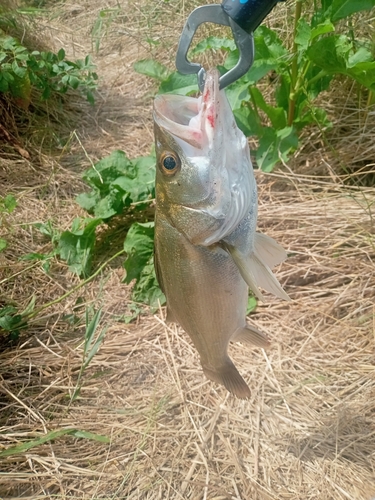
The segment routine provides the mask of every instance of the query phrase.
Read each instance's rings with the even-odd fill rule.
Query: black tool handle
[[[229,17],[244,30],[248,33],[252,33],[266,17],[279,0],[223,0],[221,6]]]

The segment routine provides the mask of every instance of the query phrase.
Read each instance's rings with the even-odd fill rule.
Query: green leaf
[[[276,130],[272,128],[265,128],[263,136],[259,140],[259,146],[256,152],[256,157],[258,165],[262,170],[268,172],[272,171],[275,165],[282,160],[285,162],[288,158],[289,152],[298,147],[298,138],[293,127],[286,127],[281,130]]]
[[[75,437],[80,438],[87,439],[103,443],[110,443],[110,438],[107,436],[89,432],[88,431],[78,430],[72,430],[69,434]]]
[[[36,298],[34,294],[31,298],[29,303],[21,313],[22,316],[26,316],[33,312],[35,307]]]
[[[254,34],[254,41],[256,49],[255,54],[255,60],[261,59],[265,60],[274,61],[278,65],[285,62],[289,56],[289,52],[283,45],[281,40],[275,31],[261,24],[256,30]]]
[[[82,371],[88,366],[90,362],[97,352],[101,344],[107,329],[105,328],[98,334],[95,340],[95,335],[101,318],[102,310],[101,308],[95,312],[91,320],[89,320],[89,311],[87,307],[86,312],[86,329],[85,333],[84,354],[84,358],[82,366]]]
[[[364,47],[360,47],[356,52],[350,55],[347,62],[347,66],[348,68],[352,68],[356,66],[357,64],[370,62],[370,63],[374,62],[374,58],[371,52]]]
[[[232,51],[236,50],[236,45],[233,39],[225,38],[221,38],[213,36],[209,36],[197,44],[190,52],[190,58],[203,53],[208,50],[221,50]]]
[[[6,306],[0,310],[0,328],[10,332],[14,331],[18,331],[19,329],[23,329],[27,327],[27,322],[23,319],[22,315],[17,313],[17,309],[10,306]]]
[[[371,90],[375,90],[375,61],[370,61],[369,53],[365,48],[361,48],[355,53],[351,42],[344,35],[333,35],[319,40],[310,47],[307,52],[308,57],[312,62],[326,71],[327,73],[334,74],[340,73],[349,76],[358,82]]]
[[[0,318],[4,317],[8,315],[13,314],[17,312],[17,309],[13,306],[5,306],[1,308],[0,309]]]
[[[327,12],[330,7],[331,7],[333,0],[321,0],[322,8],[324,12]]]
[[[74,89],[77,89],[80,84],[81,84],[81,80],[75,76],[73,75],[72,74],[69,78],[69,86]]]
[[[84,356],[89,352],[95,333],[101,317],[102,312],[102,308],[98,309],[94,314],[90,321],[89,316],[89,308],[86,308],[86,312],[85,316],[86,322],[85,341],[84,346]]]
[[[130,312],[130,314],[125,314],[119,319],[122,320],[127,324],[128,324],[138,317],[142,312],[142,308],[138,307],[136,303],[131,303],[127,306]]]
[[[46,223],[34,223],[33,225],[44,235],[50,238],[52,242],[52,243],[56,243],[59,241],[61,232],[55,228],[54,227],[51,221],[47,221]]]
[[[229,70],[233,68],[237,63],[239,59],[239,53],[238,49],[236,49],[234,50],[229,52],[226,58],[225,59],[224,65],[224,69]]]
[[[143,269],[138,280],[133,288],[132,297],[134,301],[145,303],[151,306],[151,308],[156,309],[161,305],[165,304],[166,299],[159,286],[156,278],[155,271],[153,263],[153,257],[150,257],[148,262]]]
[[[315,42],[307,51],[308,58],[315,64],[330,73],[346,73],[347,62],[352,47],[351,44],[344,35],[331,35]]]
[[[105,443],[109,443],[111,439],[106,436],[70,428],[68,429],[63,429],[51,431],[44,435],[36,439],[10,447],[7,449],[0,452],[0,457],[5,457],[14,455],[23,454],[29,450],[41,445],[52,441],[61,437],[65,435],[71,435],[78,438],[82,438],[89,439]]]
[[[374,92],[375,92],[375,61],[373,62],[368,62],[358,63],[352,67],[348,67],[347,71],[347,75],[348,75],[354,79],[359,83]]]
[[[2,74],[2,77],[10,84],[12,84],[13,83],[15,79],[13,75],[9,72],[8,71],[4,71]]]
[[[5,211],[9,214],[13,212],[17,205],[17,201],[15,197],[13,195],[9,194],[3,198],[0,198],[0,213]]]
[[[300,101],[305,100],[302,96],[308,97],[309,101],[313,101],[320,93],[328,89],[331,81],[334,75],[333,74],[329,74],[324,70],[313,64],[309,68],[305,75],[305,83],[304,92],[300,94]]]
[[[92,105],[96,104],[95,103],[95,99],[94,94],[90,91],[88,90],[86,93],[86,97],[88,102]]]
[[[105,220],[122,213],[125,205],[124,200],[123,202],[124,195],[123,191],[112,189],[110,193],[99,200],[94,209],[94,213],[95,217],[101,218]]]
[[[123,151],[114,151],[111,155],[103,159],[94,166],[86,171],[83,176],[86,181],[93,189],[90,193],[84,193],[77,196],[76,201],[84,208],[97,217],[104,219],[108,219],[117,214],[121,214],[125,207],[129,207],[132,204],[136,204],[135,209],[141,209],[146,206],[139,202],[148,202],[154,198],[155,194],[154,186],[155,170],[155,164],[156,160],[154,154],[147,156],[139,157],[132,161],[129,160]]]
[[[330,129],[333,125],[324,109],[316,107],[310,105],[308,108],[303,110],[294,121],[293,126],[299,131],[304,127],[310,124],[316,124],[322,129]]]
[[[263,111],[267,115],[270,120],[274,129],[283,129],[286,125],[286,113],[284,109],[280,107],[275,107],[267,104],[261,92],[256,86],[251,89],[251,95],[253,100],[257,107]]]
[[[102,330],[96,339],[94,344],[90,351],[88,352],[84,362],[83,365],[83,369],[87,368],[93,357],[95,356],[101,345],[108,328],[109,327],[107,327],[102,329]]]
[[[19,66],[15,60],[14,60],[12,64],[12,69],[15,75],[22,80],[24,79],[27,74],[27,70],[25,67]]]
[[[133,67],[135,71],[146,76],[153,78],[161,82],[167,79],[171,72],[166,66],[152,59],[144,59],[134,63]]]
[[[65,50],[62,48],[58,51],[57,56],[59,61],[62,61],[65,57]]]
[[[23,329],[27,327],[27,322],[23,318],[21,314],[19,314],[17,309],[13,306],[5,306],[0,309],[0,328],[6,331],[11,332],[18,334],[20,329]]]
[[[73,222],[73,231],[64,231],[61,235],[58,245],[58,250],[61,258],[67,261],[70,271],[85,277],[89,276],[91,270],[91,266],[95,241],[95,235],[96,227],[102,222],[102,218],[88,219],[82,220],[78,218]],[[79,229],[76,228],[77,224],[79,224]]]
[[[261,136],[263,133],[263,128],[260,122],[259,117],[252,107],[248,106],[244,106],[239,109],[234,110],[234,114],[236,121],[237,125],[247,137],[254,135]]]
[[[67,434],[73,430],[71,429],[62,429],[64,430],[52,431],[44,435],[37,439],[16,445],[0,452],[0,457],[12,456],[13,455],[22,454],[31,449],[41,445],[47,442],[49,442],[62,436]]]
[[[20,262],[21,261],[25,261],[42,260],[46,260],[46,259],[51,257],[52,256],[52,252],[51,254],[44,254],[32,252],[19,257]]]
[[[188,95],[199,92],[197,81],[197,77],[195,74],[185,75],[178,72],[173,72],[167,79],[162,82],[157,93],[161,94],[166,93],[171,93],[181,95]]]
[[[333,0],[332,4],[331,17],[332,21],[335,22],[341,19],[343,19],[357,12],[368,10],[372,9],[375,5],[375,0]]]
[[[129,284],[134,278],[136,281],[132,293],[132,300],[146,303],[154,308],[158,307],[159,302],[165,304],[165,297],[159,287],[156,277],[153,263],[154,229],[154,222],[141,224],[139,223],[133,223],[129,230],[124,243],[124,249],[127,253],[127,258],[124,264],[127,274],[124,281]]]
[[[155,197],[155,168],[156,158],[152,156],[140,157],[134,160],[133,164],[137,174],[135,178],[131,179],[124,176],[118,177],[112,184],[113,187],[121,189],[129,199],[129,203],[139,203],[142,201],[149,201]]]
[[[255,61],[250,69],[246,74],[245,77],[248,83],[252,85],[257,83],[257,82],[271,71],[277,69],[279,64],[274,60],[266,60],[260,59]]]
[[[9,87],[9,85],[6,78],[5,77],[5,72],[1,73],[0,74],[0,92],[4,92],[4,93],[8,91]]]
[[[154,240],[154,222],[149,222],[147,223],[133,223],[128,232],[124,242],[124,249],[127,254],[127,257],[124,266],[126,270],[126,275],[125,282],[129,283],[134,279],[138,280],[143,269],[153,254]]]
[[[286,111],[288,111],[289,106],[290,84],[290,75],[282,75],[279,79],[278,85],[275,90],[275,96],[276,102],[278,107],[282,107]]]
[[[88,193],[80,193],[76,198],[76,202],[83,208],[90,213],[93,213],[95,208],[100,200],[100,195],[98,191],[92,191]],[[107,218],[101,214],[100,216],[104,219]]]
[[[102,194],[108,194],[109,190],[110,184],[120,176],[124,175],[132,178],[136,177],[136,172],[131,162],[124,152],[120,150],[115,150],[108,156],[99,161],[95,166],[85,171],[82,178],[92,187],[96,187]]]
[[[4,251],[7,247],[8,245],[7,241],[3,238],[0,238],[0,252]]]
[[[247,80],[243,77],[225,89],[226,94],[230,105],[233,110],[239,109],[244,101],[249,101],[249,84]]]
[[[299,46],[299,50],[301,51],[305,51],[308,47],[311,37],[311,29],[309,25],[304,17],[301,17],[298,21],[296,35],[294,40],[297,45]]]
[[[311,41],[315,39],[317,37],[324,34],[330,33],[335,31],[335,26],[331,23],[329,19],[324,20],[324,21],[313,28],[312,27],[310,38]]]
[[[257,301],[256,297],[252,296],[249,296],[248,298],[248,302],[247,306],[246,315],[250,314],[251,312],[255,311],[255,310],[257,306]]]

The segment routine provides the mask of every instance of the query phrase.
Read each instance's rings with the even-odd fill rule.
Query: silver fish
[[[266,348],[270,343],[263,333],[245,322],[249,287],[259,299],[264,300],[259,286],[281,298],[290,299],[269,269],[286,259],[286,252],[272,238],[256,232],[257,210],[257,190],[246,137],[238,128],[224,91],[219,91],[219,75],[216,69],[207,72],[203,95],[199,98],[171,95],[156,96],[154,103],[155,140],[157,157],[156,179],[155,268],[159,283],[167,299],[167,321],[177,321],[189,335],[199,354],[204,373],[211,380],[223,385],[240,399],[250,397],[250,390],[228,355],[227,350],[230,341],[248,342]]]

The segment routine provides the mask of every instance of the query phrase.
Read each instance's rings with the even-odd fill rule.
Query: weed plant
[[[261,25],[254,33],[255,49],[255,62],[246,74],[227,88],[226,92],[238,125],[245,135],[257,137],[259,145],[255,152],[257,166],[268,173],[280,162],[285,162],[298,147],[300,133],[305,127],[314,125],[324,132],[333,126],[324,108],[314,105],[317,97],[328,89],[332,80],[344,76],[352,80],[368,93],[368,103],[372,102],[375,89],[375,73],[374,44],[372,38],[366,38],[360,30],[354,29],[356,13],[374,8],[375,0],[314,0],[312,11],[308,0],[297,0],[295,5],[292,43],[288,47],[280,38],[276,30]],[[183,75],[154,60],[146,59],[135,64],[136,71],[153,78],[159,82],[159,93],[171,93],[189,95],[198,91],[195,75]],[[196,45],[190,52],[190,59],[210,50],[224,52],[226,56],[224,64],[218,68],[222,74],[234,67],[240,55],[234,41],[227,38],[209,37]]]

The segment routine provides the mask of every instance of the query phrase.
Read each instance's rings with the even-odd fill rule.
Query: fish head
[[[219,241],[234,230],[247,214],[256,194],[256,187],[246,137],[238,128],[224,91],[219,89],[219,74],[217,70],[207,71],[203,96],[196,98],[169,94],[157,96],[154,103],[155,143],[157,159],[156,178],[157,206],[170,218],[173,225],[182,232],[195,244],[210,245]],[[191,220],[194,214],[194,223],[192,228]]]

